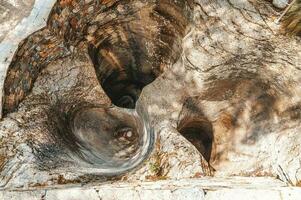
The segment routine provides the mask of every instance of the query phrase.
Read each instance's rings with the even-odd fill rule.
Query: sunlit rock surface
[[[2,0],[0,4],[1,11],[0,26],[1,31],[0,34],[0,43],[7,36],[10,30],[14,30],[17,25],[20,24],[23,19],[28,17],[33,9],[34,0],[26,0],[24,1],[20,0]]]
[[[99,5],[92,1],[61,1],[56,3],[55,11],[60,10],[61,16],[52,14],[54,32],[38,28],[43,28],[55,1],[6,1],[0,4],[5,11],[0,26],[11,30],[3,28],[0,37],[0,65],[2,80],[1,91],[13,91],[7,95],[2,93],[3,106],[11,106],[5,114],[0,124],[0,199],[17,199],[21,196],[28,199],[69,199],[75,196],[84,199],[111,199],[113,193],[115,199],[143,199],[151,197],[155,199],[241,199],[300,199],[301,164],[300,160],[301,146],[301,95],[300,87],[301,45],[300,38],[288,38],[277,33],[279,26],[272,21],[277,17],[268,3],[264,4],[245,1],[189,1],[190,17],[173,7],[145,1],[132,1],[136,20],[127,26],[110,26],[99,34],[113,34],[113,39],[108,42],[114,44],[120,40],[120,47],[112,48],[104,41],[99,47],[94,34],[97,29],[94,23],[114,24],[118,14],[132,16],[127,7],[117,1],[105,1]],[[143,59],[141,73],[132,73],[150,80],[137,84],[136,79],[120,73],[122,85],[110,73],[111,67],[127,71],[138,58]],[[35,63],[29,59],[40,54],[36,66],[44,66],[32,74],[26,65]],[[75,17],[81,9],[94,20],[92,24]],[[178,21],[185,24],[174,39],[174,24]],[[139,22],[140,17],[149,22],[149,32],[145,31]],[[159,5],[155,13],[160,20],[150,21],[153,5]],[[91,56],[91,44],[96,45],[92,52],[106,61],[100,63]],[[12,84],[4,84],[7,70],[11,70]],[[18,9],[19,5],[25,11],[15,16],[10,9]],[[19,42],[36,31],[26,42],[18,49]],[[82,35],[81,23],[90,25],[86,32]],[[24,81],[12,81],[25,71]],[[41,38],[52,42],[37,47]],[[140,49],[143,56],[137,58],[134,49]],[[91,106],[102,111],[88,112]],[[160,10],[161,6],[168,10],[169,15]],[[82,115],[77,114],[78,108],[83,108]],[[33,56],[28,59],[22,59],[28,54]],[[31,52],[33,45],[37,52]],[[156,64],[152,69],[149,63]],[[163,53],[160,48],[167,47]],[[154,40],[154,35],[158,35],[158,39]],[[104,79],[109,77],[107,85]],[[131,47],[131,42],[138,45]],[[256,176],[263,178],[247,178]],[[16,90],[21,85],[22,90]],[[29,189],[33,191],[21,192]]]

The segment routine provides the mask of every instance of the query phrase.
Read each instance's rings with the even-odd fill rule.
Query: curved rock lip
[[[13,29],[8,32],[2,41],[0,41],[0,98],[0,118],[2,118],[3,103],[4,89],[4,83],[8,68],[11,62],[20,42],[33,33],[38,30],[46,26],[47,20],[51,10],[56,0],[35,0],[33,7],[31,9],[30,14],[22,19],[18,23]]]

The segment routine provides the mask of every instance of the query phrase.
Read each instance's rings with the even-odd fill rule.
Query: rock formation
[[[280,183],[285,185],[300,186],[301,176],[301,131],[301,43],[297,2],[281,16],[284,11],[274,7],[272,1],[235,0],[150,0],[85,0],[33,1],[27,0],[11,2],[6,0],[0,5],[6,18],[0,19],[0,27],[10,26],[0,33],[0,61],[2,96],[2,120],[0,124],[0,187],[4,190],[50,188],[100,184],[109,181],[150,181],[166,180],[167,184],[175,185],[174,180],[196,179],[192,184],[202,188],[202,180],[235,180],[228,185],[243,184],[244,178],[236,180],[234,176],[272,178],[276,187]],[[21,13],[12,12],[20,6],[25,10]],[[208,199],[219,198],[209,194]],[[228,184],[220,183],[224,188]]]

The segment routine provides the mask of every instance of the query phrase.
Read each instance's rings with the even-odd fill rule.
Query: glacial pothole
[[[81,61],[83,56],[88,54],[91,62],[86,64],[94,67],[96,75],[94,80],[98,82],[104,92],[103,96],[107,95],[115,106],[103,106],[81,107],[79,103],[86,98],[74,95],[75,91],[83,89],[83,85],[78,84],[70,87],[70,91],[63,92],[59,84],[54,96],[61,101],[59,106],[56,101],[51,99],[48,103],[50,107],[58,107],[58,116],[50,118],[58,125],[48,132],[54,132],[58,141],[63,141],[63,148],[67,148],[79,163],[92,164],[104,172],[116,173],[130,169],[136,166],[144,160],[152,149],[153,137],[152,129],[145,108],[137,105],[137,101],[143,88],[152,82],[168,67],[178,60],[182,51],[182,40],[186,33],[191,17],[192,1],[179,0],[141,1],[90,1],[78,9],[74,9],[75,3],[56,3],[47,22],[47,27],[31,35],[22,42],[10,65],[5,79],[3,105],[5,114],[15,111],[26,96],[30,94],[33,86],[41,71],[49,65],[66,58],[72,58],[74,63]],[[61,111],[61,107],[75,107],[76,112],[69,113],[68,109]],[[78,80],[78,83],[86,82],[67,73],[69,79]],[[44,90],[45,95],[52,92]]]
[[[55,137],[62,139],[64,148],[67,149],[69,155],[74,158],[75,162],[81,166],[91,166],[99,170],[104,173],[117,174],[132,168],[136,166],[150,154],[154,140],[153,129],[149,125],[147,114],[143,110],[142,106],[138,106],[136,110],[117,108],[119,107],[107,107],[91,105],[78,105],[76,108],[68,113],[65,118],[61,118],[56,121],[58,129]]]

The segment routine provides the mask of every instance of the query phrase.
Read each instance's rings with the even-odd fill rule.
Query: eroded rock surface
[[[14,29],[20,22],[22,19],[28,17],[28,16],[32,10],[34,2],[34,0],[19,0],[15,1],[11,0],[4,0],[0,2],[0,9],[1,13],[0,20],[0,43],[6,37],[9,31]]]
[[[6,188],[22,188],[53,187],[64,185],[92,184],[118,179],[131,181],[146,180],[196,178],[207,176],[221,177],[244,176],[261,176],[278,178],[290,185],[300,185],[301,175],[300,167],[301,137],[300,85],[301,79],[301,38],[284,36],[279,33],[279,26],[272,21],[279,16],[274,11],[270,2],[246,1],[205,1],[138,1],[125,1],[58,1],[52,10],[47,27],[31,35],[21,44],[12,61],[6,78],[4,104],[5,115],[0,126],[0,155],[1,187]],[[88,127],[96,127],[92,120],[84,126],[73,126],[92,134],[87,137],[81,133],[74,138],[64,134],[74,130],[69,124],[75,110],[83,105],[99,106],[119,112],[135,113],[154,135],[154,143],[139,143],[149,152],[141,154],[131,154],[136,145],[130,146],[118,158],[134,155],[146,161],[123,174],[106,174],[98,164],[84,161],[76,152],[83,149],[75,141],[85,141],[85,149],[102,152],[102,148],[97,146],[100,133]],[[106,141],[112,141],[112,152],[118,152],[119,144],[132,144],[130,127],[118,127],[115,132],[108,127],[109,133],[114,132],[120,143],[106,135]]]

